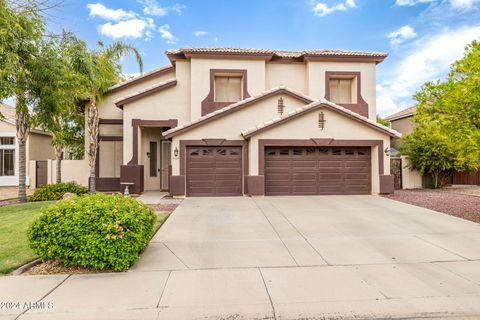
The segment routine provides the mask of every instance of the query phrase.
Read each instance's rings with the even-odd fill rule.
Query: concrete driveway
[[[54,303],[52,310],[30,309],[19,319],[70,318],[141,319],[314,319],[430,318],[480,319],[480,225],[436,212],[375,196],[306,196],[302,197],[224,198],[189,198],[183,201],[155,236],[139,262],[128,273],[47,277],[32,277],[30,282],[43,300]],[[0,279],[0,301],[4,298],[1,292],[15,281]]]

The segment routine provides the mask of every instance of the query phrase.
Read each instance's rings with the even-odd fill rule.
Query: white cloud
[[[396,46],[405,41],[409,39],[415,38],[417,35],[415,31],[411,26],[407,25],[405,25],[395,31],[389,33],[387,36],[390,40],[390,44],[393,46]]]
[[[480,25],[466,26],[451,30],[445,30],[442,32],[425,36],[414,42],[411,46],[409,53],[394,66],[390,73],[384,75],[379,87],[377,87],[377,104],[379,113],[386,115],[394,112],[401,108],[409,106],[412,102],[412,97],[414,93],[420,89],[422,84],[428,81],[432,81],[443,78],[448,73],[451,63],[462,57],[466,45],[476,39],[480,39]]]
[[[311,2],[313,6],[313,10],[315,14],[321,17],[325,16],[332,13],[336,11],[345,11],[351,8],[357,8],[357,6],[355,2],[355,0],[345,0],[345,1],[332,6],[330,6],[324,3],[320,2],[314,2],[316,1]]]
[[[444,4],[448,4],[455,9],[462,10],[469,10],[474,8],[476,3],[478,3],[480,0],[442,0],[444,1],[438,0],[396,0],[395,4],[398,6],[413,6],[418,4],[427,3]]]
[[[451,6],[457,9],[464,10],[468,10],[473,8],[475,4],[479,2],[478,0],[450,0]]]
[[[103,35],[108,36],[115,39],[120,38],[126,37],[135,38],[145,37],[147,40],[151,38],[152,34],[150,30],[155,29],[155,25],[152,19],[148,18],[144,20],[136,18],[133,19],[122,21],[113,24],[109,22],[104,24],[99,27],[99,32]]]
[[[91,3],[86,5],[89,10],[90,17],[98,17],[107,20],[113,21],[117,21],[127,19],[131,19],[135,17],[135,13],[128,11],[128,12],[122,9],[110,9],[99,3],[91,4]]]
[[[177,43],[178,39],[178,38],[173,35],[170,30],[170,26],[167,24],[163,25],[158,28],[158,31],[163,39],[168,43],[171,44]]]
[[[197,38],[198,37],[204,36],[208,34],[206,31],[195,31],[194,34]]]
[[[154,16],[164,16],[168,14],[170,13],[168,12],[176,12],[177,14],[181,14],[182,12],[186,7],[185,5],[180,4],[176,4],[170,7],[163,7],[155,0],[140,0],[139,3],[143,5],[143,13],[147,15]]]
[[[429,3],[438,1],[436,0],[396,0],[395,4],[398,6],[412,6],[423,3]]]

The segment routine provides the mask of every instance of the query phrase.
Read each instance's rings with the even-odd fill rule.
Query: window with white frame
[[[11,137],[0,137],[0,176],[15,176],[15,137],[9,136]]]

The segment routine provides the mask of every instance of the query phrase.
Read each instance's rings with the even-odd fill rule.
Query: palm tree
[[[88,100],[85,111],[88,136],[88,144],[86,150],[88,157],[90,170],[89,183],[89,193],[96,193],[95,178],[95,166],[98,148],[99,124],[98,102],[101,102],[110,87],[116,83],[121,79],[121,71],[120,58],[134,53],[142,74],[143,70],[143,63],[140,55],[137,49],[130,45],[119,42],[115,42],[109,45],[105,45],[101,42],[98,43],[98,48],[91,51],[88,50],[84,42],[79,41],[77,45],[77,53],[74,65],[79,73],[83,75],[83,87]]]

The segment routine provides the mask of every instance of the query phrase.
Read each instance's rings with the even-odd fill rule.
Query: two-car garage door
[[[266,195],[307,195],[330,194],[371,194],[371,154],[369,147],[266,147],[265,152],[265,165],[264,170]],[[186,147],[186,182],[187,196],[240,196],[243,192],[242,147],[225,147],[221,146],[215,147]]]
[[[370,148],[366,147],[268,147],[265,151],[265,195],[295,195],[338,194],[369,194],[371,190],[371,171]]]

